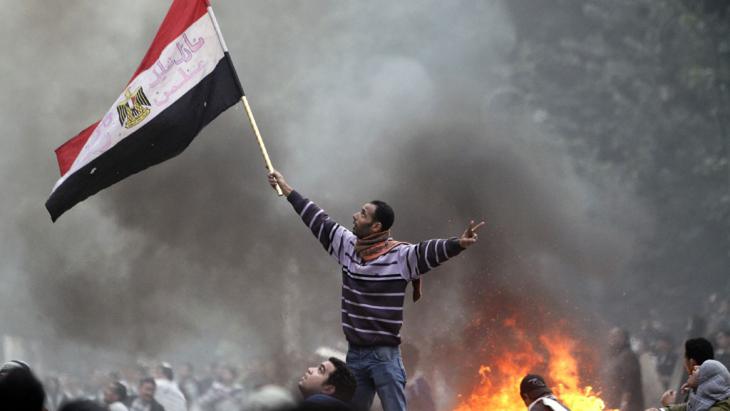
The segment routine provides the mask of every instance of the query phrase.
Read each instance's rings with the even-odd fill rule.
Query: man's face
[[[154,397],[156,386],[150,383],[143,383],[139,388],[139,398],[143,400],[145,402],[151,402]]]
[[[374,222],[374,214],[377,207],[371,203],[367,203],[362,206],[361,210],[353,214],[353,233],[359,238],[363,238],[377,231],[380,231],[380,223]]]
[[[656,352],[660,354],[663,354],[671,352],[672,348],[672,346],[670,342],[666,340],[662,339],[661,339],[656,342],[655,347]]]
[[[335,369],[334,365],[329,361],[325,361],[317,366],[308,368],[304,374],[300,379],[298,383],[299,388],[302,394],[306,398],[315,394],[322,393],[328,395],[333,395],[335,391],[334,386],[325,383],[331,374]]]
[[[691,372],[689,372],[689,377],[687,381],[687,386],[693,389],[696,389],[699,384],[699,371],[700,367],[698,366],[694,366]]]
[[[624,332],[620,328],[616,327],[611,329],[608,336],[608,343],[609,347],[615,349],[623,347],[626,341],[626,336]]]
[[[684,363],[685,369],[689,375],[690,374],[691,374],[695,366],[698,366],[697,362],[693,359],[687,358],[685,355],[684,359]]]
[[[111,404],[118,401],[119,400],[116,394],[115,388],[113,384],[110,384],[105,387],[104,392],[104,402],[107,404]]]
[[[221,368],[218,373],[218,375],[219,381],[225,385],[229,386],[233,384],[235,379],[234,375],[228,367],[221,367]]]

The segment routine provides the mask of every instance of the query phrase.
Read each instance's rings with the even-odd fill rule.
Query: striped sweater
[[[400,331],[403,321],[403,306],[407,282],[419,277],[462,251],[457,238],[428,240],[417,244],[400,244],[376,259],[366,262],[357,256],[355,252],[356,236],[349,230],[333,221],[322,209],[293,190],[287,198],[326,251],[337,260],[342,268],[342,287],[341,310],[343,332],[350,344],[361,346],[396,346],[400,344]]]

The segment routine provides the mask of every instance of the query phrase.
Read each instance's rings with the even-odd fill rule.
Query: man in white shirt
[[[163,362],[155,368],[155,380],[157,387],[155,394],[155,400],[161,404],[166,411],[187,411],[187,402],[182,392],[174,381],[174,374],[171,365]]]

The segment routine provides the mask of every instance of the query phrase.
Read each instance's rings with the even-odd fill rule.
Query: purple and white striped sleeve
[[[345,264],[346,255],[346,250],[355,237],[350,231],[335,222],[319,207],[316,204],[304,197],[296,191],[292,191],[287,198],[292,205],[295,211],[299,214],[303,221],[325,249],[342,264]]]
[[[419,278],[420,276],[437,267],[447,260],[459,254],[463,249],[459,244],[458,238],[454,238],[448,239],[437,239],[427,240],[417,244],[409,245],[402,247],[399,253],[401,264],[402,272],[407,275],[407,280],[411,280]]]

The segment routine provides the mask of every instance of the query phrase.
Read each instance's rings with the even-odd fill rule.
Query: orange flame
[[[462,397],[454,411],[484,411],[488,410],[511,411],[525,411],[527,407],[519,395],[519,385],[524,376],[547,365],[546,381],[557,398],[571,410],[590,411],[605,411],[605,404],[590,386],[581,386],[577,360],[574,355],[577,343],[569,337],[555,333],[541,335],[538,339],[541,345],[540,351],[546,352],[546,355],[539,352],[524,331],[517,328],[515,319],[504,320],[505,330],[512,334],[508,349],[493,356],[494,360],[490,364],[479,366],[480,383],[467,398]]]

